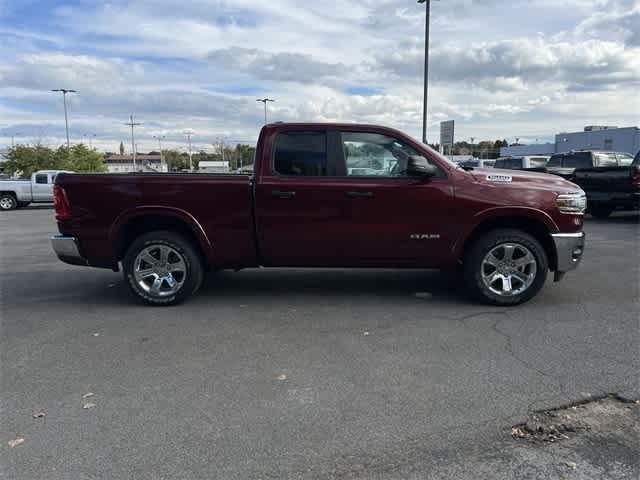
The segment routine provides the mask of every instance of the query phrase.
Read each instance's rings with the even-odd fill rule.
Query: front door
[[[439,173],[433,178],[413,178],[406,175],[407,157],[421,154],[406,142],[388,135],[363,131],[340,131],[333,137],[340,147],[330,149],[338,158],[333,162],[344,165],[342,176],[334,181],[342,187],[342,197],[348,217],[349,226],[343,237],[343,254],[364,266],[438,266],[448,253],[455,241],[453,186],[444,169],[435,164]]]
[[[53,187],[51,179],[52,174],[48,173],[37,173],[32,184],[32,193],[34,202],[53,202]]]

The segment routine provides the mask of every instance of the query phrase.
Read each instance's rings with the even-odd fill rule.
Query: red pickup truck
[[[60,174],[55,181],[55,207],[60,235],[52,237],[53,248],[62,262],[121,270],[133,293],[148,304],[175,305],[198,290],[207,269],[238,269],[250,267],[366,267],[459,269],[470,294],[478,300],[498,305],[514,305],[532,298],[542,287],[550,269],[556,281],[580,262],[584,248],[583,217],[586,206],[585,194],[577,186],[557,176],[531,172],[460,168],[427,146],[394,129],[370,125],[277,123],[264,126],[258,139],[254,175],[194,174]]]

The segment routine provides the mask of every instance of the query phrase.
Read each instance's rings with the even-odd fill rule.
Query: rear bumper
[[[75,237],[60,235],[56,235],[51,237],[52,248],[60,260],[66,263],[74,265],[81,265],[85,266],[89,264],[87,261],[80,253],[77,240]]]
[[[575,269],[581,261],[583,255],[585,243],[585,232],[578,232],[576,233],[563,233],[551,234],[555,245],[557,258],[556,281],[560,279],[565,272]]]

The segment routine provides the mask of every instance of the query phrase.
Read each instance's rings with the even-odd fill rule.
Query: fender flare
[[[545,226],[549,234],[554,233],[559,231],[557,224],[549,214],[541,210],[532,207],[516,206],[503,206],[499,207],[493,207],[477,212],[471,219],[464,230],[457,238],[453,245],[452,250],[455,258],[462,258],[464,247],[467,241],[480,225],[488,221],[494,221],[500,217],[521,218],[539,223]]]
[[[134,219],[149,216],[164,216],[173,218],[183,222],[189,227],[198,241],[202,250],[206,257],[210,259],[212,254],[213,245],[199,221],[192,215],[188,212],[179,208],[161,205],[152,205],[148,206],[141,206],[128,209],[121,213],[112,224],[108,232],[108,238],[111,245],[117,245],[122,236],[124,227]]]

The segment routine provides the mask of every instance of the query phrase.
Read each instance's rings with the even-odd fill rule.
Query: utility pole
[[[89,138],[90,148],[91,151],[93,148],[93,140],[96,136],[96,134],[92,134]]]
[[[471,143],[471,156],[473,159],[473,148],[475,137],[470,137]]]
[[[130,116],[130,122],[125,124],[126,125],[131,127],[131,137],[132,149],[133,167],[134,173],[136,170],[136,148],[134,134],[134,127],[142,125],[142,123],[135,123],[133,114],[131,115]]]
[[[67,93],[77,93],[77,91],[70,89],[53,89],[52,92],[62,92],[63,96],[64,111],[65,117],[66,135],[66,139],[68,152],[70,152],[70,143],[69,132],[68,115],[67,110],[66,97]]]
[[[423,114],[422,137],[423,144],[427,144],[427,117],[428,95],[428,79],[429,57],[429,39],[430,17],[430,6],[431,0],[417,0],[419,4],[425,3],[426,8],[425,21],[425,42],[424,65],[424,76],[423,99]]]
[[[275,102],[275,100],[273,99],[268,98],[262,98],[264,99],[259,99],[255,100],[258,102],[262,102],[264,105],[264,123],[267,124],[267,103],[270,102]]]
[[[185,132],[183,133],[187,136],[188,142],[188,147],[189,161],[190,171],[193,171],[192,152],[192,148],[191,139],[192,133],[190,132]]]
[[[15,148],[15,138],[13,137],[20,135],[20,133],[14,132],[15,133],[11,134],[11,140],[12,148]]]
[[[158,136],[154,135],[153,138],[156,138],[158,141],[160,154],[161,168],[164,168],[165,164],[162,151],[162,145],[161,141],[166,137],[164,136]],[[167,170],[168,172],[168,168],[167,166]]]

